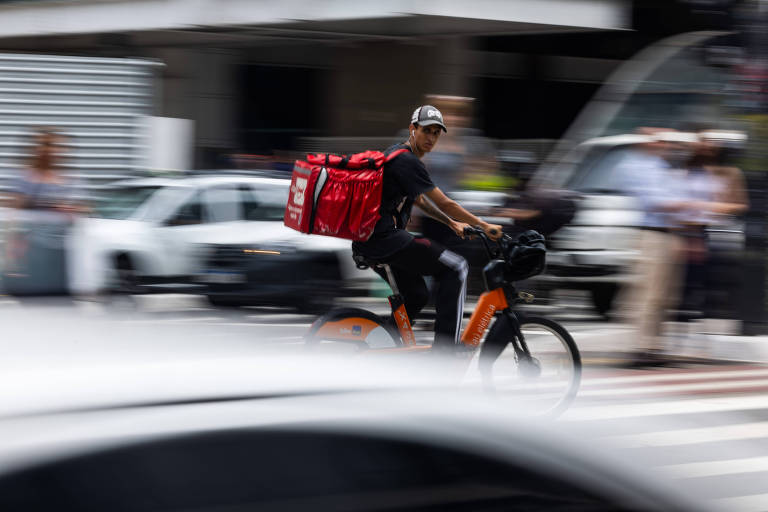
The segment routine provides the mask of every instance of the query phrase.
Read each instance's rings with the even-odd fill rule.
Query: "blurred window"
[[[287,200],[288,200],[288,187],[282,186],[257,186],[251,187],[245,186],[241,188],[243,200],[244,216],[246,220],[257,221],[281,221],[283,218]]]
[[[141,186],[139,187],[120,187],[106,190],[96,195],[93,216],[101,218],[114,219],[126,219],[132,216],[141,205],[153,194],[161,187],[157,186]]]
[[[205,191],[205,202],[207,210],[207,222],[225,222],[241,220],[243,219],[241,204],[241,198],[237,189],[233,187],[216,187]]]
[[[630,146],[621,146],[609,148],[597,146],[589,151],[576,169],[567,185],[569,189],[582,192],[599,193],[625,193],[625,177],[616,172],[618,165],[623,159],[629,157],[636,151]]]
[[[202,205],[202,199],[201,194],[199,192],[195,194],[176,211],[167,222],[168,225],[174,226],[199,224],[203,222]]]
[[[139,220],[153,222],[163,222],[176,213],[179,207],[197,193],[195,188],[173,184],[174,185],[164,184],[138,208],[132,218]]]

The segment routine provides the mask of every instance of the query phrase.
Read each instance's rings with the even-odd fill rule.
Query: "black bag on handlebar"
[[[505,278],[510,281],[518,281],[526,279],[544,272],[546,256],[545,239],[538,231],[529,230],[520,234],[515,241],[510,243],[503,247],[503,255],[506,262]]]

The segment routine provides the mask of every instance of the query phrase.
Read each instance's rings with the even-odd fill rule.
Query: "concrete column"
[[[158,111],[160,116],[190,119],[195,122],[195,146],[198,150],[195,164],[199,167],[204,159],[202,153],[207,149],[215,151],[226,151],[236,146],[236,85],[235,75],[239,54],[231,50],[162,48],[156,50],[154,57],[162,60],[166,65],[162,74],[162,96]]]

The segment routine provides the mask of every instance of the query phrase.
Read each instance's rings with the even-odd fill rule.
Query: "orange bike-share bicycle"
[[[460,340],[477,359],[477,369],[484,388],[499,396],[505,392],[518,399],[534,401],[538,410],[554,415],[566,409],[576,396],[581,380],[581,358],[573,338],[562,326],[552,320],[512,310],[515,303],[533,301],[533,295],[517,291],[513,283],[541,273],[545,267],[544,237],[535,231],[528,231],[515,238],[505,235],[494,244],[480,228],[467,228],[466,234],[480,236],[490,261],[483,269],[486,291],[481,295]],[[429,345],[417,345],[403,302],[388,266],[382,263],[394,293],[388,298],[393,316],[386,320],[368,311],[357,308],[341,308],[332,310],[315,321],[306,336],[307,343],[372,351],[403,352],[429,350]]]

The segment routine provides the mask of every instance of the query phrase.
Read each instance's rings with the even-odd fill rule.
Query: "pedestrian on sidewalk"
[[[748,204],[743,175],[737,167],[726,165],[722,136],[723,132],[702,129],[697,132],[697,140],[693,147],[693,153],[687,165],[686,177],[689,196],[694,206],[690,209],[682,212],[682,218],[686,247],[685,287],[678,320],[686,322],[703,317],[707,308],[708,282],[708,274],[714,270],[711,265],[710,229],[732,227],[736,218],[747,210]]]
[[[11,205],[13,209],[9,222],[4,258],[3,277],[5,292],[17,296],[44,295],[64,295],[69,293],[67,258],[67,236],[76,215],[85,211],[74,181],[61,173],[61,165],[65,155],[67,138],[54,128],[41,127],[32,134],[31,153],[28,161],[13,184]]]
[[[665,363],[663,333],[663,325],[671,309],[678,305],[680,294],[684,253],[686,245],[679,213],[694,206],[690,201],[683,167],[695,137],[691,134],[660,128],[644,128],[638,132],[647,137],[637,148],[619,163],[616,170],[620,175],[628,193],[635,197],[642,213],[639,247],[639,257],[633,272],[633,282],[625,293],[624,315],[635,328],[634,345],[631,349],[630,364],[641,366],[661,365]]]

